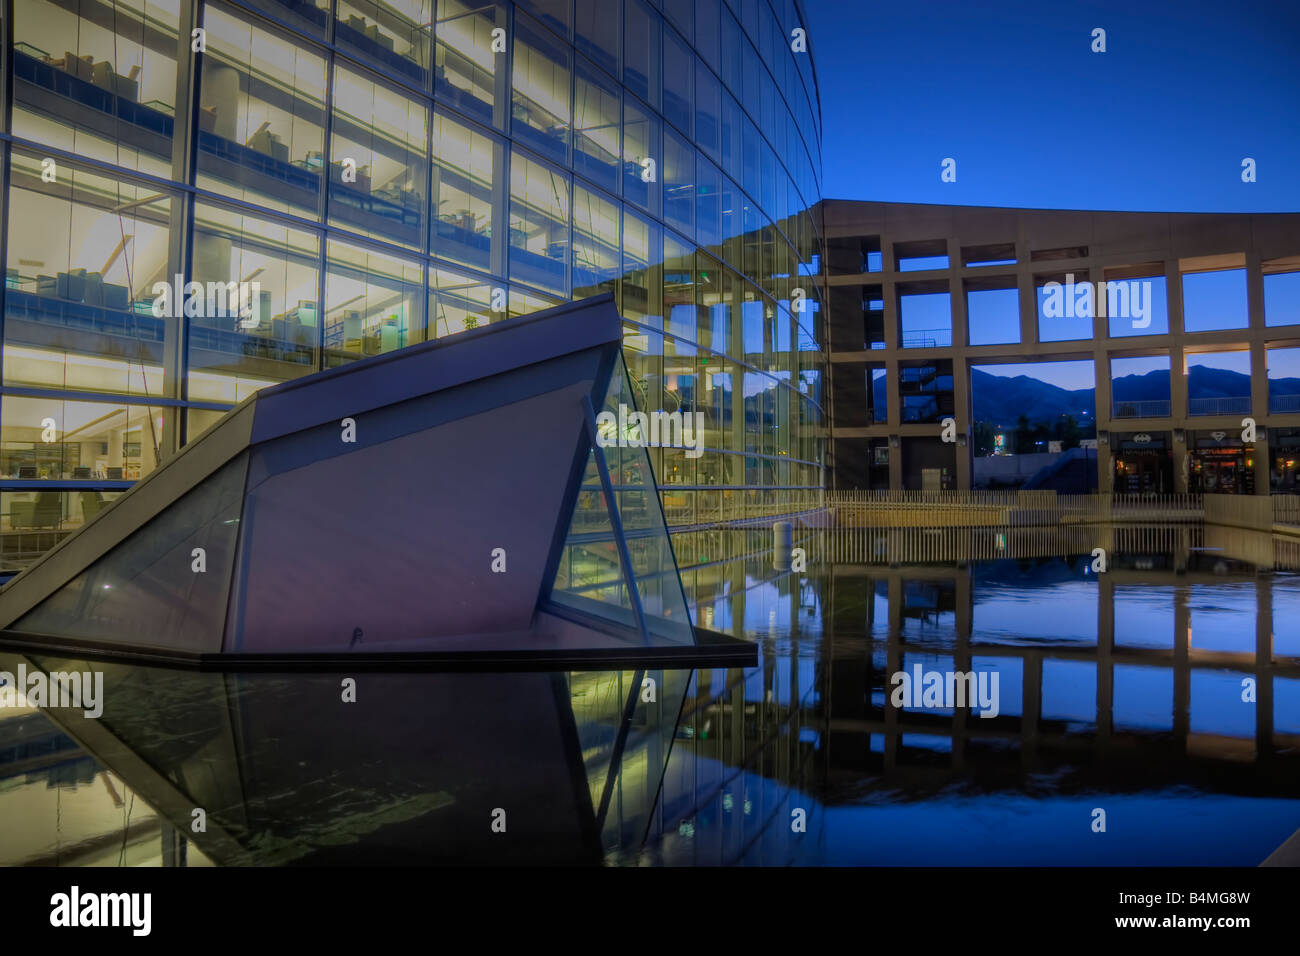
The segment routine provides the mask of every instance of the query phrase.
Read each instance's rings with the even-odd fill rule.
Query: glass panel
[[[240,522],[247,458],[245,453],[216,472],[15,623],[15,631],[214,653],[220,650],[236,538]],[[204,549],[205,571],[194,571],[194,548]]]
[[[510,275],[513,279],[563,294],[567,292],[565,277],[565,265],[569,255],[569,185],[567,177],[515,153],[511,163],[510,242]]]
[[[124,492],[87,489],[83,491],[26,490],[0,492],[0,569],[9,572],[21,570],[36,560],[66,537],[94,518]]]
[[[496,170],[500,168],[501,147],[492,139],[438,113],[434,119],[433,151],[434,159],[432,195],[436,212],[432,250],[435,256],[487,270],[490,266],[493,213],[492,196]]]
[[[721,255],[723,242],[722,205],[723,175],[713,165],[703,158],[698,158],[696,165],[696,235],[698,243],[715,255]]]
[[[213,191],[276,209],[314,218],[317,214],[324,143],[324,60],[296,43],[230,15],[210,5],[203,9],[208,48],[203,56],[198,127],[197,185]]]
[[[574,171],[588,178],[615,195],[619,193],[621,144],[620,135],[620,95],[617,85],[580,60],[575,83],[575,138]]]
[[[666,234],[664,242],[663,304],[667,320],[667,331],[690,341],[695,341],[695,330],[694,249]]]
[[[330,170],[330,221],[374,237],[392,240],[417,250],[423,248],[428,112],[425,106],[340,66],[334,73],[334,112]]]
[[[557,603],[615,620],[627,628],[639,631],[639,624],[628,592],[607,498],[603,492],[596,460],[596,448],[589,453],[574,511],[553,587],[552,598]],[[601,608],[592,608],[588,602],[600,602]]]
[[[693,103],[694,58],[688,46],[672,30],[666,30],[664,34],[663,51],[663,116],[687,135],[690,135]]]
[[[327,368],[340,365],[359,357],[386,353],[424,339],[424,279],[421,264],[331,240],[327,248],[324,343]]]
[[[433,0],[339,0],[335,36],[336,43],[376,63],[384,70],[422,88],[427,87],[428,71],[432,33],[432,14]]]
[[[503,311],[491,311],[494,289],[480,279],[464,276],[448,270],[430,270],[430,284],[432,288],[429,304],[431,337],[438,338],[486,325],[506,317]],[[500,289],[501,297],[504,298],[505,289]]]
[[[507,11],[504,5],[497,3],[467,2],[463,0],[438,0],[438,20],[436,28],[435,73],[435,91],[437,96],[461,111],[488,125],[494,125],[495,76],[499,64],[498,55],[492,51],[494,29],[506,30]]]
[[[152,3],[147,0],[75,0],[59,4],[35,0],[16,0],[14,7],[14,83],[13,132],[91,158],[161,176],[170,174],[178,44],[178,18],[176,5]]]
[[[663,0],[662,4],[668,19],[681,33],[689,44],[693,37],[694,5],[694,0]]]
[[[93,390],[147,396],[163,395],[162,361],[167,318],[153,313],[154,281],[165,278],[169,264],[171,198],[151,188],[143,188],[70,168],[61,169],[57,183],[42,183],[40,160],[14,153],[9,205],[8,260],[3,366],[4,384]],[[40,223],[40,229],[16,228],[20,223]]]
[[[206,409],[191,409],[185,410],[186,436],[187,442],[191,442],[217,424],[227,413],[223,411],[218,411]]]
[[[515,28],[514,57],[512,67],[513,96],[512,101],[512,137],[558,163],[567,163],[571,120],[570,55],[567,49],[519,21]]]
[[[247,0],[249,6],[265,11],[271,16],[288,23],[312,36],[323,37],[327,31],[330,4],[328,0]]]
[[[539,19],[549,28],[563,36],[568,36],[571,17],[572,0],[516,0],[517,6],[528,11]]]
[[[695,437],[694,421],[684,417],[681,429],[671,430],[665,409],[648,409],[650,432],[645,435],[634,422],[619,442],[609,443],[602,449],[610,474],[642,604],[652,636],[676,643],[692,643],[694,639],[690,619],[668,536],[660,500],[645,442],[660,446],[681,445]],[[626,369],[620,357],[602,410],[618,421],[621,407],[624,421],[636,407]]]
[[[719,69],[721,64],[719,51],[720,33],[718,0],[695,0],[695,48],[714,69]]]
[[[629,628],[639,628],[632,600],[627,590],[617,539],[594,455],[603,454],[609,472],[642,606],[653,640],[690,644],[694,639],[683,593],[673,558],[645,443],[659,444],[683,439],[682,429],[670,434],[663,409],[648,417],[645,431],[631,414],[637,410],[625,367],[620,358],[599,416],[598,432],[604,447],[590,453],[552,595],[553,601],[615,619]],[[601,611],[591,609],[592,601],[601,603]]]
[[[622,24],[622,10],[620,0],[576,0],[575,46],[613,77],[618,77],[620,39]]]
[[[85,479],[136,480],[154,471],[169,445],[173,418],[170,410],[145,406],[11,396],[5,396],[0,404],[1,433],[0,475],[18,479]]]
[[[320,331],[317,320],[317,298],[319,239],[315,234],[204,203],[197,203],[193,255],[193,278],[202,284],[215,283],[237,288],[241,301],[254,304],[254,318],[243,319],[207,314],[189,316],[189,361],[191,369],[210,369],[209,379],[190,373],[190,399],[233,402],[247,380],[274,382],[293,378],[317,369]]]
[[[658,107],[660,95],[660,45],[662,25],[659,15],[642,0],[627,0],[625,7],[624,56],[624,86],[652,107]]]
[[[664,140],[664,161],[663,170],[664,192],[664,217],[668,223],[688,237],[694,237],[695,188],[694,183],[695,150],[684,139],[671,130],[666,130]]]
[[[720,84],[711,71],[701,61],[697,61],[696,67],[695,140],[698,146],[705,151],[716,161],[720,161],[722,144],[721,122],[722,96]]]
[[[530,291],[517,286],[511,286],[509,290],[509,303],[508,317],[513,318],[518,316],[531,314],[561,304],[561,300],[552,297],[539,295]]]
[[[574,223],[573,298],[577,299],[614,289],[615,283],[621,272],[619,248],[619,208],[587,190],[575,186],[573,217]]]
[[[656,327],[662,327],[662,228],[638,216],[626,209],[623,218],[623,270],[621,303],[623,316]]]
[[[624,108],[623,164],[623,192],[625,197],[653,214],[658,214],[660,199],[660,183],[662,179],[660,148],[660,123],[657,117],[642,110],[628,99]]]

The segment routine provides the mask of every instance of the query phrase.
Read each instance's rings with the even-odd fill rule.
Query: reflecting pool
[[[747,636],[760,646],[759,666],[751,669],[492,673],[249,674],[184,671],[0,653],[0,671],[102,669],[107,690],[103,717],[18,705],[0,708],[0,863],[70,865],[601,862],[614,865],[1258,864],[1300,826],[1300,576],[1267,536],[1182,527],[1072,541],[1067,548],[981,541],[969,557],[914,562],[887,540],[868,563],[829,562],[811,541],[808,572],[777,574],[763,552],[691,574],[698,624]],[[996,674],[995,717],[938,696],[895,701],[896,674]]]

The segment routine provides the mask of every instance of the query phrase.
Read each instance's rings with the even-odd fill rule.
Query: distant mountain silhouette
[[[972,368],[972,390],[975,419],[1003,426],[1014,426],[1021,413],[1027,415],[1031,422],[1050,422],[1063,415],[1073,415],[1080,421],[1095,416],[1095,388],[1068,390],[1025,374],[1013,377],[998,376]],[[1250,396],[1250,379],[1247,374],[1201,366],[1191,366],[1187,390],[1191,399]],[[1169,371],[1158,369],[1147,373],[1123,376],[1112,381],[1113,401],[1169,400]],[[1270,390],[1273,395],[1300,394],[1300,377],[1271,380]],[[876,383],[876,401],[883,401],[883,381]]]
[[[1022,375],[1011,377],[997,376],[978,369],[971,369],[974,419],[1004,426],[1014,426],[1021,413],[1027,415],[1031,422],[1050,422],[1063,415],[1072,415],[1082,423],[1094,416],[1095,388],[1068,390],[1033,377]]]

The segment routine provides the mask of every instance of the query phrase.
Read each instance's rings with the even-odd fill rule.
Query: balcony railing
[[[952,329],[929,329],[927,330],[917,330],[901,333],[901,343],[903,348],[919,348],[950,347],[952,343]]]
[[[1270,396],[1269,403],[1269,409],[1270,413],[1300,413],[1300,394],[1291,394],[1287,395],[1278,395]]]
[[[1112,417],[1116,419],[1159,418],[1170,417],[1170,400],[1141,400],[1139,401],[1117,401],[1113,403],[1113,410]]]
[[[1235,397],[1198,398],[1189,398],[1189,416],[1207,416],[1249,414],[1251,410],[1251,401],[1249,396],[1237,396]]]

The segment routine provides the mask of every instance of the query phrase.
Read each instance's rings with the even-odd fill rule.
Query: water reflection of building
[[[919,565],[836,565],[827,574],[745,588],[746,578],[714,604],[714,616],[747,621],[762,636],[764,616],[775,613],[759,673],[713,672],[693,685],[686,707],[692,735],[675,748],[664,787],[668,806],[655,852],[676,862],[825,862],[828,842],[826,815],[839,807],[929,800],[955,786],[967,793],[1138,793],[1183,785],[1216,794],[1295,799],[1300,760],[1300,637],[1275,624],[1300,610],[1300,585],[1293,576],[1265,573],[1249,563],[1249,555],[1273,556],[1269,536],[1223,529],[1114,529],[1111,569],[1095,576],[1087,548],[1070,558],[1040,557],[1038,534],[1009,540],[1008,560]],[[995,670],[1000,674],[1001,714],[985,719],[963,710],[898,709],[888,703],[891,674],[917,664],[935,670]],[[791,830],[791,811],[807,809],[808,833]],[[735,808],[760,799],[764,812],[742,813]],[[1245,680],[1252,682],[1254,701],[1242,701]],[[1032,545],[1024,558],[1015,549],[1016,542]]]
[[[43,711],[0,723],[0,863],[85,862],[110,842],[116,847],[130,835],[134,862],[149,844],[158,853],[143,862],[185,862],[188,841],[197,860],[228,864],[370,863],[599,862],[605,850],[639,846],[649,825],[689,673],[657,670],[584,672],[361,674],[356,709],[340,702],[338,674],[220,674],[97,662],[113,695],[101,719],[85,719],[76,711]],[[74,671],[90,665],[84,661],[25,658],[28,666]],[[60,756],[37,764],[28,757],[35,734],[39,746]],[[194,810],[204,810],[206,830],[191,833]],[[81,810],[56,823],[61,800]],[[23,819],[28,835],[20,840],[10,823]],[[0,669],[13,670],[19,658],[2,655]],[[496,809],[501,808],[504,832],[491,829]],[[79,788],[65,769],[80,767]]]

